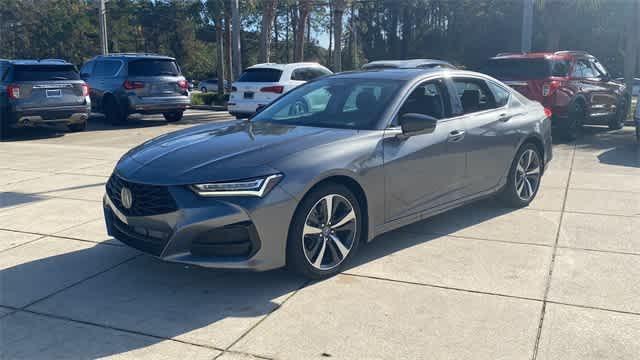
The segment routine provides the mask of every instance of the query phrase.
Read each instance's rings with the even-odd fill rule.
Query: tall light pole
[[[99,23],[100,31],[101,51],[103,55],[108,55],[108,40],[107,36],[106,15],[106,11],[105,0],[99,0],[98,13],[99,19],[98,17]]]
[[[240,28],[241,26],[239,12],[239,4],[238,0],[231,0],[232,24],[232,43],[233,65],[233,70],[236,80],[240,75],[242,71],[241,50]]]
[[[521,52],[531,52],[532,48],[532,40],[533,20],[534,0],[523,0],[524,4],[523,9],[522,36],[521,41]]]

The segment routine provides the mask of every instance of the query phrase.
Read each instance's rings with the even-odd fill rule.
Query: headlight
[[[279,182],[283,175],[281,173],[268,176],[230,182],[209,183],[192,185],[191,188],[194,192],[201,196],[208,196],[212,197],[217,196],[248,196],[263,197]]]

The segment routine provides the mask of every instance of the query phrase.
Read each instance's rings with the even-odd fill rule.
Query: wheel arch
[[[369,234],[372,234],[371,223],[369,220],[369,202],[365,191],[361,184],[353,177],[345,174],[331,174],[317,181],[305,191],[297,205],[293,217],[297,212],[303,200],[309,193],[318,188],[330,184],[337,184],[345,186],[348,189],[356,196],[361,207],[361,211],[363,214],[363,228],[365,232],[363,237],[360,239],[366,242],[369,240]],[[290,221],[289,227],[290,229],[294,219],[292,217]]]

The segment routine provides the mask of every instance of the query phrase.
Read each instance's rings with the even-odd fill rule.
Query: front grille
[[[134,183],[126,181],[114,174],[113,174],[107,183],[106,187],[106,191],[111,201],[124,215],[131,216],[148,216],[162,214],[172,212],[177,210],[177,206],[167,187]],[[121,191],[125,186],[132,192],[132,206],[128,209],[123,206],[121,198]]]

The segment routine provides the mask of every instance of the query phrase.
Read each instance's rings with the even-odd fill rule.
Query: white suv
[[[333,74],[330,70],[317,63],[296,63],[284,64],[266,63],[264,64],[258,64],[247,68],[237,81],[233,83],[228,104],[228,111],[237,118],[245,118],[254,114],[259,106],[263,106],[268,104],[283,94],[304,83],[319,77]]]

